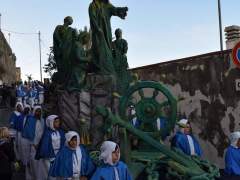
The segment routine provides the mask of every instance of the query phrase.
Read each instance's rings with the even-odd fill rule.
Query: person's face
[[[117,38],[121,38],[122,36],[122,31],[120,30],[116,32],[116,36]]]
[[[71,25],[73,23],[73,19],[69,17],[68,19],[67,17],[66,23],[67,25]]]
[[[36,110],[34,115],[36,116],[34,117],[40,118],[41,116],[41,109],[38,109]]]
[[[77,138],[75,135],[68,143],[70,147],[74,149],[77,148],[78,144],[77,142]]]
[[[240,137],[237,142],[237,147],[240,148]]]
[[[112,151],[112,160],[113,164],[117,163],[119,161],[120,151],[118,147],[113,153]]]
[[[58,118],[56,118],[53,123],[54,129],[59,129],[60,127],[60,119]]]
[[[109,3],[109,0],[99,0],[102,2],[106,4]]]
[[[30,110],[30,108],[28,107],[26,108],[24,108],[24,114],[29,114]]]
[[[184,129],[184,133],[186,134],[190,134],[191,132],[191,126],[189,122],[187,125],[186,123],[186,127]]]
[[[18,112],[22,112],[22,106],[21,105],[17,105],[17,110]]]

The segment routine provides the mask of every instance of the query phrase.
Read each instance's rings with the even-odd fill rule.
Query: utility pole
[[[9,40],[8,42],[9,44],[10,47],[10,38],[11,34],[9,33],[8,32]]]
[[[39,46],[40,63],[40,79],[42,83],[42,68],[41,55],[41,34],[39,30],[38,34]]]
[[[0,32],[1,30],[1,20],[2,14],[0,12]]]
[[[218,0],[218,12],[219,22],[219,26],[220,40],[220,50],[223,51],[223,44],[222,29],[222,24],[221,9],[221,4],[220,0]]]

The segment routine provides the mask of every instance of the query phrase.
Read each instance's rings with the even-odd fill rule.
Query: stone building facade
[[[222,168],[224,165],[224,154],[229,142],[228,141],[228,135],[232,132],[240,129],[240,92],[236,86],[238,84],[240,77],[240,69],[234,65],[231,59],[231,50],[227,50],[222,52],[215,52],[187,58],[136,68],[131,70],[139,74],[141,80],[150,80],[157,81],[165,85],[178,100],[178,117],[182,117],[184,116],[190,120],[195,134],[199,140],[203,149],[204,157],[217,164]]]
[[[4,35],[0,30],[0,80],[4,82],[2,83],[10,84],[16,82],[16,57],[14,53],[12,51],[7,41],[4,36]]]
[[[16,67],[16,82],[20,82],[21,80],[21,68],[20,67]]]

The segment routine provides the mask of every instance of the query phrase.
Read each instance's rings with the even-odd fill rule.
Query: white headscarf
[[[75,136],[77,136],[77,143],[78,145],[74,150],[77,152],[73,153],[73,177],[78,177],[78,179],[81,173],[80,174],[81,167],[81,163],[82,155],[81,150],[79,145],[80,143],[80,138],[78,133],[74,131],[67,131],[69,132],[65,134],[66,141],[65,144],[71,149],[73,148],[69,146],[68,142]]]
[[[27,108],[29,108],[31,111],[31,106],[29,104],[25,104],[24,109]]]
[[[51,115],[46,118],[46,123],[47,127],[48,127],[55,131],[56,129],[54,127],[54,120],[59,117],[56,115]]]
[[[112,154],[115,150],[118,145],[114,142],[110,141],[107,141],[103,142],[103,143],[100,148],[100,155],[99,159],[104,161],[104,163],[112,165],[114,165],[112,161]],[[119,158],[120,160],[120,155]]]
[[[179,131],[183,133],[184,133],[184,127],[186,127],[186,125],[187,125],[189,121],[186,119],[181,119],[181,120],[177,122],[177,131]]]
[[[65,135],[66,140],[65,144],[69,147],[68,142],[75,136],[77,136],[77,143],[79,146],[80,142],[80,137],[78,133],[74,131],[68,131]]]
[[[37,109],[43,110],[42,109],[42,107],[38,105],[36,105],[35,107],[34,105],[33,111],[33,115],[34,115]]]
[[[238,148],[237,145],[238,140],[240,137],[240,132],[238,131],[231,133],[229,137],[231,144],[233,147]]]
[[[15,106],[15,111],[14,112],[18,117],[21,113],[17,111],[17,107],[20,106],[21,106],[22,111],[23,109],[23,104],[21,102],[17,102]]]

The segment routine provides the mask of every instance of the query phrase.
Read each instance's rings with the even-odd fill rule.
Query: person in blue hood
[[[26,121],[27,115],[28,117],[31,111],[31,107],[30,106],[26,104],[24,107],[23,111],[20,116],[16,127],[17,127],[17,137],[18,147],[20,159],[23,165],[26,165],[25,158],[26,160],[25,156],[26,158],[25,145],[26,145],[23,139],[22,134],[23,129],[25,121]]]
[[[230,134],[230,139],[231,143],[227,149],[225,156],[225,175],[228,177],[225,179],[240,179],[240,132],[238,131]]]
[[[26,179],[37,180],[43,180],[41,179],[42,173],[42,162],[35,159],[36,153],[36,151],[42,136],[44,128],[44,120],[42,117],[42,111],[41,106],[35,106],[33,110],[33,114],[28,116],[25,123],[22,133],[22,137],[28,140],[28,156],[26,171]]]
[[[19,119],[23,110],[23,104],[21,102],[17,102],[15,106],[15,109],[11,115],[9,120],[10,128],[13,129],[17,130],[19,128],[18,125],[19,125],[18,122]]]
[[[19,102],[23,103],[23,99],[26,95],[26,94],[23,83],[22,82],[17,86],[16,93],[16,94],[18,102]]]
[[[202,155],[202,151],[200,146],[196,138],[193,136],[190,123],[187,119],[182,119],[176,124],[178,125],[178,129],[176,134],[173,138],[171,144],[172,147],[180,150],[184,153],[188,155],[193,155],[191,156],[197,155],[195,156],[200,156]]]
[[[97,168],[96,172],[94,174],[91,179],[92,180],[132,180],[132,178],[129,172],[126,164],[121,161],[119,161],[120,159],[120,150],[119,146],[115,143],[111,141],[105,141],[102,145],[100,149],[101,153],[100,156],[100,160],[102,160],[104,164],[103,166]]]
[[[60,128],[60,120],[58,116],[56,115],[51,115],[46,118],[46,124],[44,132],[41,140],[38,146],[36,154],[36,159],[41,159],[43,164],[42,169],[42,177],[44,180],[48,178],[48,174],[51,162],[53,162],[55,159],[56,155],[59,151],[64,145],[65,141],[65,134],[63,130],[61,129]]]
[[[55,177],[63,179],[80,180],[78,179],[85,180],[86,180],[91,177],[95,169],[95,166],[92,161],[88,153],[84,147],[83,145],[79,145],[80,143],[80,138],[77,132],[71,131],[69,131],[69,132],[65,134],[66,142],[65,141],[65,146],[60,150],[51,166],[50,165],[49,176],[51,177]]]
[[[14,111],[11,115],[9,120],[10,128],[9,130],[10,132],[11,137],[15,140],[13,140],[14,144],[14,150],[16,157],[17,160],[20,160],[20,143],[19,139],[20,133],[20,120],[21,114],[23,110],[23,106],[21,102],[17,102],[15,106],[15,110]]]

